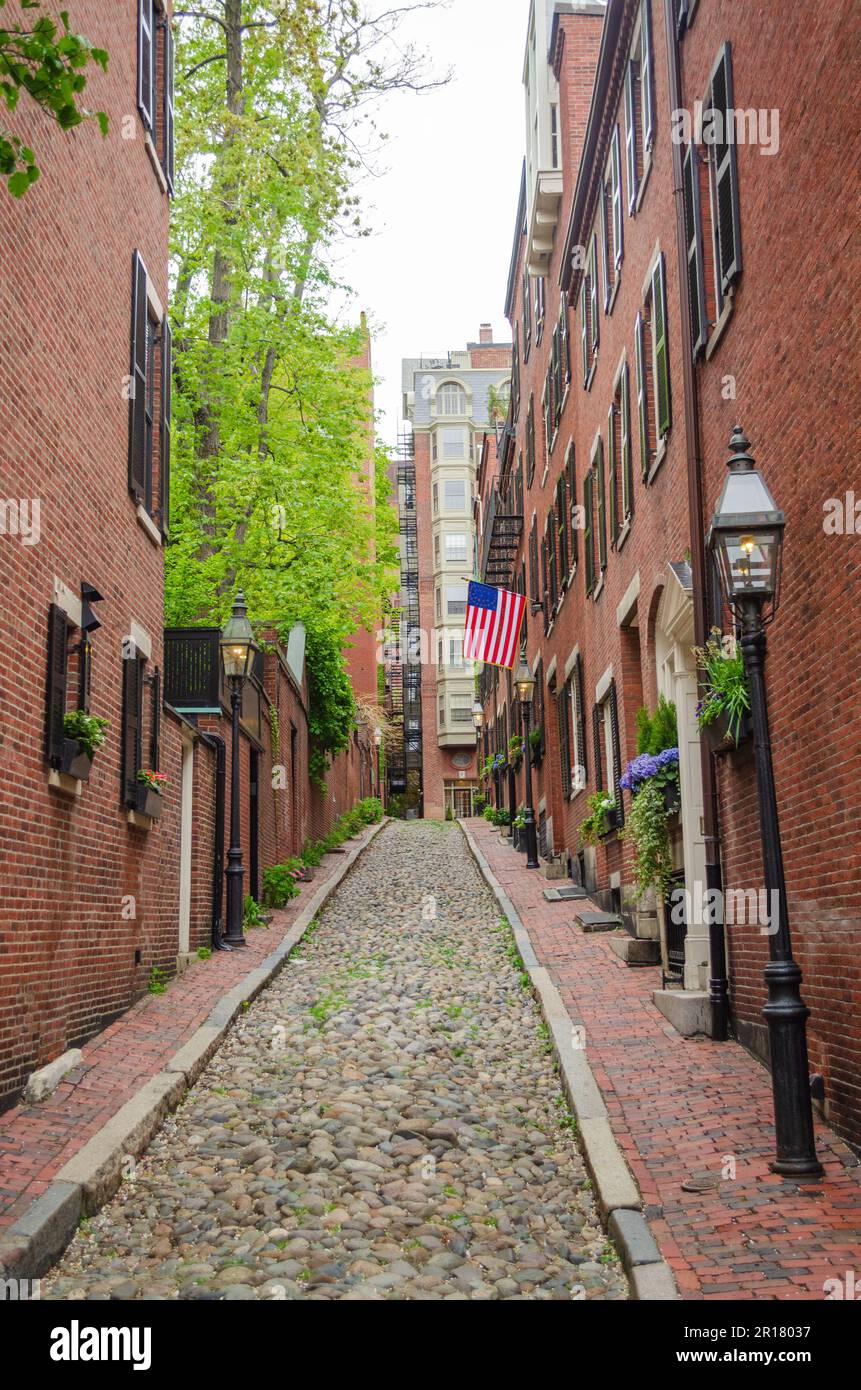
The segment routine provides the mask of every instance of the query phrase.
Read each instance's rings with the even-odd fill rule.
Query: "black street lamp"
[[[771,921],[769,938],[770,960],[765,970],[768,999],[763,1011],[769,1030],[777,1157],[770,1165],[772,1171],[791,1177],[818,1176],[824,1172],[815,1151],[806,1030],[810,1011],[801,999],[801,972],[792,955],[764,676],[766,649],[765,625],[774,617],[778,599],[785,518],[778,508],[750,453],[750,443],[737,425],[730,441],[729,473],[710,528],[707,545],[717,560],[725,599],[741,623],[741,644],[751,703],[765,885],[771,903],[776,903],[777,922]]]
[[[222,630],[220,645],[223,669],[230,688],[232,725],[231,742],[231,808],[230,843],[226,873],[227,887],[227,903],[225,944],[232,949],[247,945],[243,931],[244,902],[243,887],[244,875],[242,857],[240,823],[240,714],[243,687],[251,672],[255,654],[259,649],[255,641],[243,594],[240,590],[236,596],[230,617]]]
[[[532,801],[531,750],[529,738],[531,709],[536,682],[526,661],[525,651],[522,650],[519,664],[514,677],[514,683],[521,709],[523,728],[523,742],[525,765],[525,799],[523,832],[526,845],[526,867],[530,869],[538,869],[537,834]]]

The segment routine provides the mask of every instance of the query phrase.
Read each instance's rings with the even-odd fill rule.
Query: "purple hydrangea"
[[[620,781],[621,787],[634,793],[648,780],[663,775],[662,781],[678,775],[679,753],[678,747],[664,750],[657,755],[641,754],[629,763]]]

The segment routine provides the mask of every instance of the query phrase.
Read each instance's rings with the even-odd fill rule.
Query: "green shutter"
[[[741,271],[741,252],[738,177],[735,140],[726,140],[713,146],[716,217],[719,275],[721,299]],[[727,125],[727,112],[733,110],[734,106],[730,42],[725,42],[711,77],[710,87],[712,108],[719,112],[725,137]]]
[[[606,569],[607,561],[606,506],[606,495],[604,461],[603,442],[599,436],[595,464],[597,473],[598,493],[598,552],[600,568],[602,572]]]
[[[614,546],[618,536],[618,523],[616,493],[617,489],[617,458],[615,433],[616,409],[615,403],[610,406],[608,414],[608,469],[610,532],[611,542]]]
[[[587,596],[592,593],[595,583],[595,570],[593,512],[594,503],[593,496],[593,474],[590,468],[584,478],[583,492],[585,517],[584,534],[585,576],[585,585]]]
[[[583,372],[584,386],[588,380],[589,370],[588,327],[587,292],[588,273],[586,270],[581,281],[580,304],[581,336]]]
[[[629,213],[633,213],[636,205],[638,190],[637,150],[635,125],[636,105],[634,94],[635,70],[633,62],[629,61],[627,68],[624,94],[626,143],[626,165]]]
[[[691,337],[693,356],[695,362],[705,345],[707,336],[707,315],[705,293],[699,177],[699,156],[695,147],[692,143],[687,149],[683,166],[683,189],[686,233],[688,293],[691,321]]]
[[[652,314],[654,361],[656,430],[658,440],[662,439],[669,431],[671,420],[670,387],[668,360],[666,294],[664,262],[663,255],[660,255],[652,275]]]
[[[620,422],[621,444],[622,492],[624,517],[625,521],[633,514],[634,500],[632,454],[630,432],[630,394],[629,367],[626,359],[623,367],[621,381],[621,418]]]
[[[651,457],[648,434],[648,410],[646,396],[646,375],[643,313],[638,312],[635,324],[635,357],[637,401],[641,467],[643,478],[648,477]]]
[[[619,125],[615,124],[612,147],[612,174],[613,190],[612,207],[613,229],[614,262],[617,269],[621,266],[623,255],[623,230],[621,176],[621,159]]]

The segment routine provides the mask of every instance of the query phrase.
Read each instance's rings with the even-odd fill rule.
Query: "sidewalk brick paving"
[[[37,1105],[19,1105],[0,1115],[0,1234],[21,1216],[32,1201],[44,1192],[59,1170],[146,1082],[156,1075],[206,1018],[218,1001],[275,950],[311,897],[337,872],[344,860],[340,854],[326,854],[311,883],[301,885],[300,895],[273,916],[269,928],[250,931],[244,951],[216,953],[204,963],[195,963],[161,995],[145,995],[122,1016],[83,1047],[83,1062],[66,1076],[49,1099]],[[347,851],[359,846],[360,839],[346,842]]]
[[[774,1142],[771,1082],[767,1070],[738,1044],[682,1037],[651,1002],[652,991],[661,985],[658,967],[629,967],[614,954],[605,935],[581,933],[573,924],[574,903],[549,903],[542,894],[549,883],[483,819],[471,819],[468,827],[522,920],[541,964],[549,970],[574,1021],[585,1026],[587,1055],[607,1105],[612,1127],[641,1191],[650,1227],[685,1299],[823,1299],[823,1281],[861,1270],[861,1168],[856,1157],[825,1123],[816,1122],[816,1141],[826,1177],[812,1186],[784,1180],[768,1171]],[[714,1188],[700,1193],[683,1192],[682,1183],[705,1174],[718,1179]],[[736,1158],[736,1178],[721,1178],[724,1154]]]

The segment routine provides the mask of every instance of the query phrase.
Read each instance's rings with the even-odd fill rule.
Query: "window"
[[[619,276],[623,250],[623,227],[621,193],[621,163],[619,129],[616,124],[613,134],[610,157],[607,164],[602,189],[601,207],[602,221],[602,264],[604,280],[604,309],[609,313]]]
[[[727,293],[741,271],[741,250],[738,178],[736,154],[731,53],[731,45],[727,42],[722,47],[712,73],[706,98],[707,109],[704,120],[703,138],[710,136],[709,168],[712,218],[712,233],[718,317],[722,310]]]
[[[147,660],[128,637],[124,642],[122,687],[123,695],[121,769],[121,799],[124,805],[134,809],[139,805],[143,783],[138,782],[137,774],[144,766],[144,752],[147,759],[146,766],[153,771],[158,771],[160,754],[161,679],[159,670],[149,670]],[[144,698],[149,689],[149,699]]]
[[[149,294],[147,271],[141,256],[135,251],[133,259],[133,287],[132,302],[128,487],[136,503],[158,520],[163,537],[168,533],[171,403],[172,339],[167,318],[160,324],[156,321]],[[155,447],[157,413],[159,419],[157,457]]]
[[[522,288],[523,316],[523,361],[527,362],[530,354],[532,338],[532,311],[531,284],[528,271],[524,270]]]
[[[581,282],[580,307],[582,355],[584,386],[589,387],[596,363],[599,338],[597,264],[597,235],[593,233],[586,267]]]
[[[573,795],[585,789],[587,777],[587,748],[586,739],[584,685],[582,659],[578,651],[571,677],[572,712],[574,737],[573,744],[573,751],[575,755],[574,774],[572,789]]]
[[[556,697],[557,714],[559,737],[560,762],[563,798],[568,798],[571,792],[572,778],[570,739],[570,683],[566,683]]]
[[[527,488],[531,487],[533,482],[535,469],[535,432],[534,409],[534,395],[530,395],[527,418],[526,433],[527,473]]]
[[[440,730],[445,727],[445,695],[440,695],[438,703],[438,723]]]
[[[556,525],[554,509],[551,507],[548,512],[545,530],[545,557],[546,561],[545,580],[545,588],[547,619],[549,623],[555,613],[558,600],[556,536]]]
[[[444,427],[436,431],[441,449],[441,455],[443,459],[463,458],[468,456],[469,450],[469,431],[462,427]]]
[[[435,482],[432,486],[432,504],[433,514],[437,516],[439,509],[439,485]]]
[[[461,667],[464,665],[463,652],[463,637],[459,635],[454,637],[449,637],[449,665],[453,667]]]
[[[649,0],[641,0],[639,25],[627,67],[624,97],[626,137],[626,168],[628,187],[628,206],[630,215],[635,212],[649,155],[654,141],[654,88],[650,5]]]
[[[545,277],[535,277],[535,322],[536,344],[541,339],[545,314]]]
[[[438,416],[459,416],[468,414],[467,403],[467,396],[464,388],[455,382],[445,382],[438,390],[436,397],[436,412]]]
[[[461,533],[446,533],[445,538],[445,563],[466,562],[468,554],[468,535]]]
[[[644,477],[648,476],[653,460],[670,429],[671,421],[671,405],[667,337],[666,291],[663,256],[659,254],[650,277],[645,308],[637,317],[635,325],[635,361],[641,469]]]
[[[606,570],[607,562],[606,494],[603,439],[599,435],[595,443],[592,458],[592,467],[595,477],[597,499],[598,556],[601,575]]]
[[[628,363],[624,360],[616,381],[613,401],[608,414],[608,482],[610,509],[610,529],[611,545],[616,546],[623,527],[628,523],[633,513],[633,471],[630,435],[630,400]]]
[[[465,695],[453,695],[451,698],[450,711],[452,723],[463,724],[468,724],[472,722],[472,698],[467,694]]]
[[[558,107],[558,103],[551,103],[550,109],[551,123],[551,166],[554,170],[559,168],[559,130]]]
[[[443,486],[444,507],[446,511],[465,511],[467,506],[467,485],[465,479],[445,479]]]
[[[174,40],[171,25],[160,3],[155,7],[153,0],[138,0],[137,106],[144,126],[154,145],[170,192],[174,190],[175,139],[174,134]]]
[[[464,586],[446,587],[446,617],[466,616],[467,598],[467,588]]]
[[[520,398],[520,367],[519,344],[519,326],[515,324],[513,342],[511,394],[512,392],[512,421],[516,424],[519,416]]]
[[[619,716],[615,681],[611,680],[607,694],[602,701],[593,705],[593,735],[596,789],[600,791],[607,788],[614,797],[617,809],[616,828],[620,827],[624,822],[623,798],[620,783],[622,768]]]
[[[435,593],[435,609],[436,621],[440,622],[442,618],[442,597],[440,588],[436,588]]]
[[[674,7],[678,37],[681,38],[691,26],[696,8],[697,0],[674,0]]]
[[[539,590],[539,576],[537,530],[537,518],[533,517],[530,533],[529,542],[530,597],[533,605],[541,605],[541,594]]]

